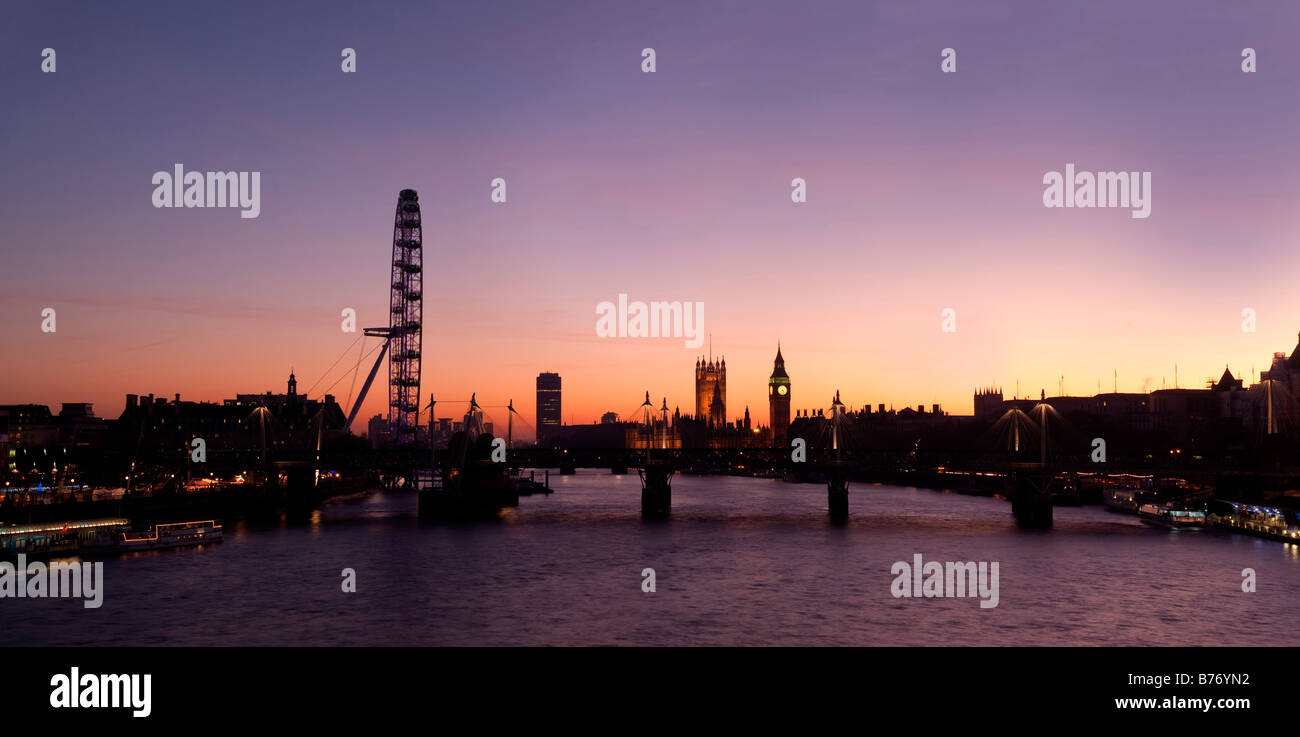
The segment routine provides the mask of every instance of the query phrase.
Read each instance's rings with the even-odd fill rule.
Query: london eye
[[[391,442],[400,447],[415,445],[418,426],[421,356],[422,322],[422,244],[421,214],[416,190],[405,189],[400,192],[395,215],[392,258],[389,330],[389,422]]]
[[[387,445],[398,447],[416,446],[420,407],[419,400],[421,363],[422,321],[422,238],[421,215],[416,190],[404,189],[399,194],[394,223],[393,235],[389,324],[387,328],[365,328],[363,336],[383,338],[378,357],[352,407],[344,427],[350,429],[386,354],[389,360],[389,401]]]

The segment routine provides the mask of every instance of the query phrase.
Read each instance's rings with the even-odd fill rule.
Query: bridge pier
[[[848,521],[848,483],[843,471],[839,469],[834,469],[828,475],[828,502],[829,516],[833,522],[841,523]]]
[[[1053,524],[1053,504],[1051,490],[1052,475],[1045,470],[1034,472],[1026,470],[1013,471],[1011,498],[1013,515],[1020,527],[1027,529],[1050,529]]]
[[[671,479],[673,472],[672,468],[663,464],[650,464],[641,472],[642,486],[641,505],[642,517],[646,519],[663,519],[669,515],[671,507]]]
[[[309,518],[319,499],[316,486],[317,478],[317,470],[314,464],[309,462],[277,462],[274,467],[275,474],[272,478],[277,485],[276,494],[285,513],[289,519],[299,521]],[[279,475],[283,477],[283,483],[278,479]]]

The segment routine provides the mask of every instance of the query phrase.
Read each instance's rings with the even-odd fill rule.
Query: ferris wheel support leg
[[[348,432],[359,410],[376,375],[378,370],[384,359],[389,347],[390,341],[385,341],[377,359],[368,376],[350,412],[343,429],[344,432]]]

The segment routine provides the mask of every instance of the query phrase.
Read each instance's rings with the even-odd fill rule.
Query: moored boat
[[[1250,535],[1300,545],[1300,514],[1296,511],[1247,503],[1224,500],[1215,500],[1210,505],[1209,523],[1215,526]]]
[[[523,477],[521,472],[516,472],[512,477],[519,496],[527,496],[535,493],[546,494],[554,492],[549,486],[549,469],[544,471],[544,481],[537,481],[535,477],[535,470],[530,470],[527,478]]]
[[[57,556],[115,548],[120,533],[129,528],[129,520],[122,517],[61,522],[14,525],[0,527],[0,558],[22,553],[29,557],[42,555]]]
[[[1138,515],[1143,522],[1150,525],[1172,529],[1198,529],[1208,526],[1204,511],[1193,509],[1187,509],[1165,504],[1145,503],[1139,508]]]
[[[440,473],[435,475],[431,469],[426,479],[417,481],[418,495],[418,517],[423,522],[467,521],[498,519],[503,508],[519,506],[518,478],[511,474],[506,464],[496,460],[499,447],[498,439],[486,431],[482,418],[483,414],[474,394],[471,398],[464,429],[453,433]]]
[[[1108,511],[1135,514],[1143,503],[1159,501],[1155,489],[1155,477],[1129,474],[1117,474],[1101,477],[1094,477],[1089,480],[1101,489],[1101,502]]]
[[[222,527],[213,520],[158,524],[147,532],[123,533],[117,547],[123,551],[146,550],[198,545],[219,542],[223,539]]]
[[[1103,495],[1103,504],[1108,511],[1127,513],[1134,513],[1139,510],[1148,494],[1146,490],[1130,487],[1115,487],[1106,489]]]

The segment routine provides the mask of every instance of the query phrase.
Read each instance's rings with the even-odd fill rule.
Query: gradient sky
[[[1068,394],[1109,390],[1116,369],[1121,392],[1171,385],[1201,386],[1227,364],[1248,379],[1278,351],[1291,351],[1300,330],[1299,157],[1300,5],[1268,2],[1052,3],[1030,2],[656,2],[276,3],[7,3],[0,26],[0,168],[0,403],[94,401],[98,415],[117,416],[128,391],[206,400],[282,388],[291,366],[315,396],[343,374],[316,381],[357,337],[340,332],[340,309],[354,307],[363,326],[386,325],[392,214],[400,188],[419,190],[425,226],[427,296],[423,393],[439,397],[438,416],[460,415],[471,391],[487,405],[514,403],[531,423],[535,374],[548,369],[564,376],[564,420],[587,423],[604,411],[631,412],[645,390],[691,412],[695,351],[678,340],[601,340],[594,333],[596,303],[617,298],[703,301],[714,353],[728,358],[728,413],[767,423],[766,380],[780,339],[799,408],[827,406],[836,388],[851,406],[939,404],[968,414],[977,385],[1053,395],[1063,373]],[[154,209],[150,176],[179,162],[189,170],[262,171],[262,216],[245,221],[232,209]],[[1043,174],[1072,162],[1081,170],[1152,171],[1152,216],[1137,221],[1125,209],[1044,209]],[[491,178],[507,179],[509,203],[489,202]],[[939,73],[941,48],[957,49],[958,73]],[[808,180],[808,203],[790,203],[791,178]],[[41,308],[58,310],[58,333],[40,332]],[[1241,48],[1257,49],[1259,72],[1240,72]],[[341,48],[357,49],[358,73],[340,72]],[[40,50],[55,47],[59,71],[42,75]],[[641,48],[657,49],[657,73],[640,72]],[[957,309],[957,333],[940,332],[942,308]],[[1241,331],[1242,308],[1258,311],[1258,333]],[[382,383],[360,417],[386,410]],[[350,375],[333,386],[341,402],[349,396]]]

